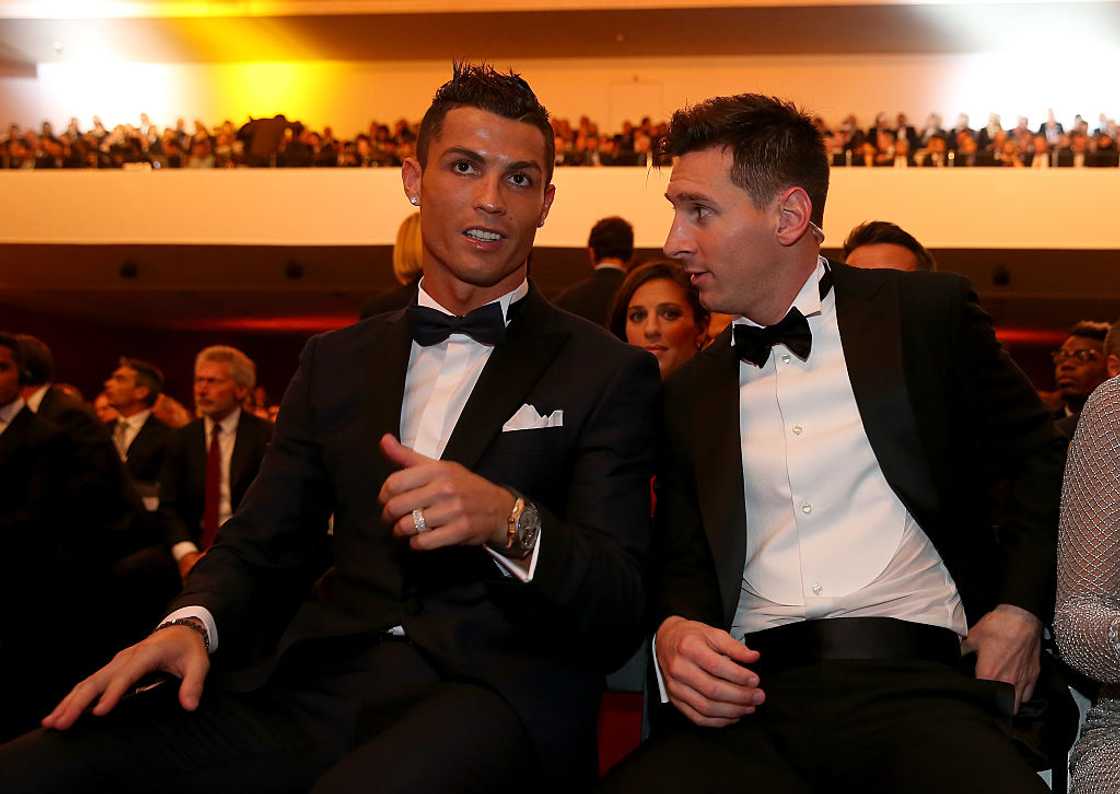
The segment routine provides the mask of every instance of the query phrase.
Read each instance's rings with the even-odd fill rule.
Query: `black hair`
[[[588,246],[592,251],[596,263],[606,258],[613,258],[618,259],[627,264],[633,255],[634,243],[634,234],[632,225],[621,217],[613,216],[599,220],[593,227],[588,238]]]
[[[8,348],[11,352],[11,356],[18,373],[18,382],[22,385],[26,385],[26,370],[22,346],[17,335],[5,332],[0,332],[0,347]]]
[[[699,104],[676,111],[672,117],[666,137],[658,143],[661,154],[677,156],[714,147],[728,148],[732,153],[731,182],[744,190],[758,209],[766,206],[780,190],[792,186],[803,188],[811,200],[811,220],[819,226],[823,224],[823,214],[829,180],[829,162],[823,138],[809,116],[792,104],[777,98],[754,94],[741,94],[733,96],[716,97]]]
[[[628,306],[631,300],[640,287],[653,280],[662,279],[670,280],[682,288],[693,313],[694,321],[698,329],[706,329],[710,318],[710,311],[700,303],[699,294],[679,262],[669,259],[655,259],[643,263],[630,271],[619,288],[612,305],[608,327],[621,341],[627,341],[626,331]]]
[[[539,101],[527,82],[516,72],[500,73],[488,64],[473,65],[458,61],[453,64],[453,77],[438,89],[420,124],[417,146],[417,157],[422,167],[426,166],[430,142],[440,136],[444,119],[449,111],[461,107],[473,107],[509,119],[529,124],[540,130],[544,138],[545,152],[543,167],[546,173],[546,184],[551,182],[555,158],[555,142],[548,111]]]
[[[1080,337],[1099,341],[1103,343],[1108,333],[1110,327],[1108,323],[1103,322],[1083,320],[1076,323],[1071,328],[1069,333],[1071,337]]]
[[[119,366],[134,370],[136,374],[135,378],[137,385],[148,388],[148,394],[144,402],[149,406],[154,405],[162,391],[165,382],[163,374],[159,368],[154,365],[140,359],[125,357],[120,357]]]
[[[917,239],[896,224],[886,221],[876,220],[866,222],[853,228],[843,244],[842,257],[845,261],[854,250],[862,246],[878,244],[891,244],[900,246],[912,252],[915,256],[919,270],[937,271],[937,264],[935,258]]]
[[[1109,329],[1104,340],[1103,352],[1106,358],[1109,356],[1116,356],[1120,357],[1120,319],[1117,322],[1112,324]]]
[[[39,387],[53,380],[55,370],[53,356],[48,346],[39,339],[33,336],[24,334],[17,334],[16,337],[20,347],[26,379],[22,382],[26,385]]]

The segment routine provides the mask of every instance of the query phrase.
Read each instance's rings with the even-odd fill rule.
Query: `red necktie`
[[[207,460],[205,480],[205,497],[201,543],[202,551],[207,550],[213,543],[217,534],[219,522],[221,478],[221,452],[219,440],[221,429],[219,424],[215,422],[213,426]]]

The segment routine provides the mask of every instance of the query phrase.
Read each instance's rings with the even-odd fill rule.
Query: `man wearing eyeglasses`
[[[1055,426],[1064,437],[1072,438],[1082,408],[1089,395],[1108,377],[1104,347],[1104,341],[1109,329],[1108,322],[1080,321],[1072,327],[1070,334],[1059,349],[1051,353],[1055,368],[1055,383],[1064,403]]]

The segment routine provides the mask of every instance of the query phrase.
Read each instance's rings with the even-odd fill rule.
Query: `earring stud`
[[[410,203],[414,206],[419,206],[419,201],[418,197],[414,196],[410,196]]]

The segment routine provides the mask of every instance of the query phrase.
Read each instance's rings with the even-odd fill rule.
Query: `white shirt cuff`
[[[668,703],[669,699],[660,668],[656,651],[656,635],[655,633],[650,644],[652,645],[653,667],[656,678],[660,700],[662,704]]]
[[[196,544],[190,541],[182,541],[173,545],[171,549],[172,556],[177,562],[189,553],[197,553],[199,550]]]
[[[215,621],[211,612],[203,606],[187,606],[174,611],[162,620],[160,626],[171,621],[191,617],[201,620],[207,629],[210,644],[208,650],[212,654],[218,649],[218,635]]]
[[[494,560],[503,575],[514,577],[524,583],[530,582],[534,575],[542,542],[543,530],[538,535],[534,549],[528,558],[521,560],[510,559],[493,550],[488,546],[483,546]]]

